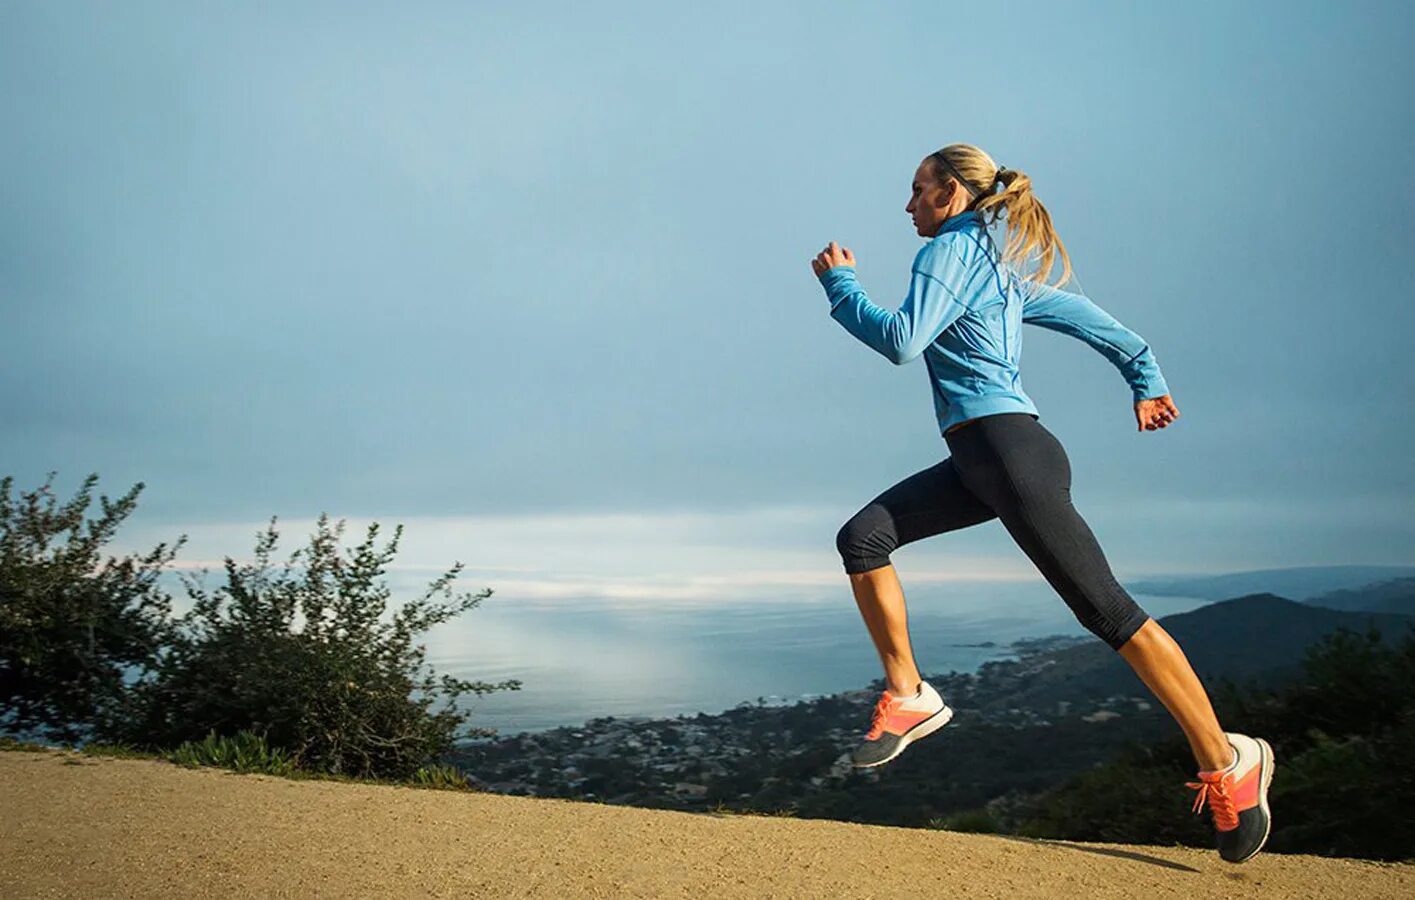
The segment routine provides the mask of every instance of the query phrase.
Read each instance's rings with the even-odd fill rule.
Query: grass
[[[988,809],[978,808],[958,812],[948,816],[930,819],[928,826],[935,829],[980,834],[996,834],[1002,831]]]
[[[234,737],[218,736],[213,730],[200,742],[188,741],[165,755],[169,761],[189,767],[212,766],[244,773],[259,773],[285,776],[293,773],[297,767],[280,748],[270,748],[263,736],[244,730]]]
[[[82,748],[82,752],[87,756],[127,759],[146,759],[156,757],[160,754],[123,744],[90,743]]]
[[[58,748],[38,744],[29,742],[18,741],[12,738],[4,736],[0,736],[0,752],[7,751],[42,752],[58,749]]]
[[[218,768],[244,774],[265,774],[299,780],[320,780],[438,790],[479,791],[465,773],[453,766],[441,764],[424,766],[405,779],[365,778],[300,769],[281,749],[269,747],[261,736],[244,730],[234,737],[221,736],[211,733],[201,741],[189,741],[172,750],[161,751],[120,744],[91,743],[80,747],[41,744],[0,736],[0,751],[74,753],[100,758],[139,759],[163,761],[191,768]],[[71,758],[66,764],[81,764]]]
[[[797,811],[792,808],[782,808],[770,810],[760,810],[749,808],[738,809],[728,806],[719,800],[713,808],[707,811],[711,814],[722,816],[747,816],[770,817],[797,817]]]

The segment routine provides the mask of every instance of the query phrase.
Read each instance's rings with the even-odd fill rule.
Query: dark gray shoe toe
[[[1242,862],[1250,858],[1262,849],[1267,840],[1269,829],[1268,815],[1258,805],[1240,813],[1238,827],[1230,831],[1217,833],[1217,848],[1222,858],[1230,862]]]
[[[865,741],[852,752],[852,763],[858,767],[866,767],[876,765],[890,758],[900,742],[900,737],[886,731],[878,739]]]

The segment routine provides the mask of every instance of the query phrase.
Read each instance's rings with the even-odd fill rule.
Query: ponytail
[[[1039,260],[1037,269],[1025,277],[1042,282],[1046,281],[1058,256],[1063,270],[1057,284],[1066,283],[1071,273],[1069,255],[1053,227],[1049,213],[1033,193],[1030,178],[1018,170],[999,167],[982,149],[966,144],[952,144],[931,155],[937,180],[952,176],[974,198],[967,208],[984,214],[984,220],[988,225],[1004,217],[1007,237],[1002,260],[1008,264],[1025,261],[1035,254]]]

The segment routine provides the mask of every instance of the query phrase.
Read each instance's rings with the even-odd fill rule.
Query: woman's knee
[[[890,563],[890,554],[898,545],[892,518],[882,506],[871,504],[852,517],[837,531],[836,546],[847,573],[864,572]]]

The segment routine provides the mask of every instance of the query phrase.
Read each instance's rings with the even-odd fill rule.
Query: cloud
[[[404,518],[396,559],[385,568],[392,588],[412,594],[460,561],[464,563],[454,591],[492,589],[496,598],[534,601],[592,597],[639,603],[703,602],[742,599],[805,599],[849,593],[848,582],[833,543],[838,517],[833,509],[792,506],[721,512],[566,513]],[[179,557],[169,568],[189,572],[207,569],[220,580],[226,554],[239,563],[252,563],[255,536],[265,530],[267,522],[146,525],[125,535],[122,552],[141,552],[158,542],[172,543],[180,533],[188,536]],[[1008,542],[998,546],[999,556],[970,555],[951,544],[946,562],[908,567],[910,585],[1035,580],[1040,577]],[[278,568],[317,531],[317,519],[277,520],[272,565]],[[340,544],[345,554],[366,538],[369,525],[378,520],[377,549],[390,544],[395,526],[385,520],[346,518]],[[917,553],[913,546],[899,552]]]

